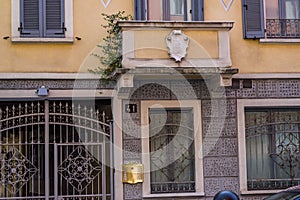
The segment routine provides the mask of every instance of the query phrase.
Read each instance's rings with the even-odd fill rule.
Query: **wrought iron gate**
[[[99,103],[83,101],[74,102],[70,101],[47,101],[38,101],[11,103],[7,102],[1,103],[0,112],[0,199],[48,199],[63,200],[61,199],[108,200],[113,199],[113,170],[111,126],[108,122],[111,116],[111,112],[107,115],[104,111],[110,112],[110,105],[105,108]]]

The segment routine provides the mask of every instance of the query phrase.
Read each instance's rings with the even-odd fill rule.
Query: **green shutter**
[[[64,37],[65,35],[64,17],[64,0],[45,0],[44,9],[45,16],[44,20],[44,27],[45,37]]]
[[[264,38],[265,33],[264,32],[264,15],[263,0],[243,0],[242,3],[243,3],[242,7],[243,11],[243,20],[244,38]]]
[[[20,24],[19,29],[21,37],[41,37],[42,33],[42,17],[40,10],[42,6],[41,1],[39,0],[20,0]]]

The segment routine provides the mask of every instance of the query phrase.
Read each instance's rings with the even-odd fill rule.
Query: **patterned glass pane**
[[[246,109],[245,117],[246,133],[246,146],[247,168],[248,188],[249,190],[266,189],[280,189],[285,188],[294,184],[300,184],[300,168],[299,163],[300,159],[299,138],[299,128],[300,108],[294,108],[287,109],[279,108],[272,108],[256,109]]]
[[[188,192],[195,192],[194,157],[193,126],[192,110],[168,110],[156,109],[150,111],[150,148],[151,156],[150,154],[151,180],[151,193]]]

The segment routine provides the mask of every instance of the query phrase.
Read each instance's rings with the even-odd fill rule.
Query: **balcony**
[[[266,37],[269,38],[300,38],[300,19],[267,19],[266,22]]]
[[[156,78],[160,77],[165,78],[171,74],[173,78],[175,73],[179,73],[184,76],[202,78],[200,79],[210,78],[216,75],[220,75],[220,84],[226,86],[231,85],[231,76],[239,71],[237,69],[233,69],[230,54],[230,43],[229,32],[233,26],[234,22],[184,22],[150,21],[120,21],[119,25],[122,29],[122,42],[123,52],[122,69],[117,70],[117,73],[126,74],[132,74],[132,76],[151,76]]]

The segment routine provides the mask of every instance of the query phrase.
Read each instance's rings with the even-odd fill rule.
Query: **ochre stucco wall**
[[[171,57],[168,54],[168,49],[166,45],[166,38],[173,29],[163,29],[155,30],[151,29],[153,30],[148,30],[144,31],[138,30],[134,31],[135,43],[134,41],[135,47],[135,58],[158,59],[166,59]],[[189,39],[189,45],[187,49],[187,53],[186,58],[204,58],[206,59],[211,58],[218,58],[218,31],[202,31],[200,32],[196,30],[185,30],[184,33]]]
[[[106,31],[101,26],[104,22],[101,13],[114,13],[120,10],[124,10],[128,13],[133,13],[133,0],[123,0],[125,1],[112,0],[108,8],[104,8],[100,0],[83,0],[73,0],[74,11],[74,37],[78,36],[83,39],[79,41],[75,40],[73,44],[43,43],[12,43],[10,39],[6,40],[2,39],[5,36],[11,36],[11,1],[1,1],[0,14],[0,72],[72,72],[85,71],[99,64],[99,62],[96,57],[89,55],[94,51],[100,51],[96,46],[101,43]],[[206,21],[235,21],[234,28],[230,31],[230,37],[231,55],[233,67],[239,68],[239,73],[267,73],[286,72],[291,73],[296,72],[300,72],[300,43],[274,43],[270,44],[260,43],[259,40],[243,39],[242,26],[242,9],[240,0],[233,0],[233,4],[227,12],[222,5],[219,0],[204,0],[204,17]],[[206,51],[215,53],[217,51],[212,49],[209,44]],[[224,0],[227,4],[230,0]]]
[[[204,0],[205,9],[204,18],[209,21],[234,21],[235,23],[233,28],[230,32],[230,36],[231,56],[233,67],[239,68],[239,73],[285,73],[300,72],[300,43],[260,43],[259,40],[247,39],[243,39],[242,18],[242,0],[234,0],[232,5],[228,12],[226,12],[219,0]],[[228,0],[223,2],[229,2]]]
[[[107,9],[103,6],[100,0],[73,0],[74,26],[74,37],[78,37],[83,38],[79,41],[75,39],[73,44],[59,43],[12,43],[10,39],[7,40],[1,39],[5,36],[11,36],[11,1],[1,1],[0,14],[0,73],[3,72],[72,72],[85,71],[100,63],[95,57],[90,55],[95,49],[97,45],[102,42],[102,39],[105,35],[105,31],[100,25],[105,23],[100,13],[117,13],[120,9],[132,14],[133,11],[133,0],[124,1],[112,0]]]

